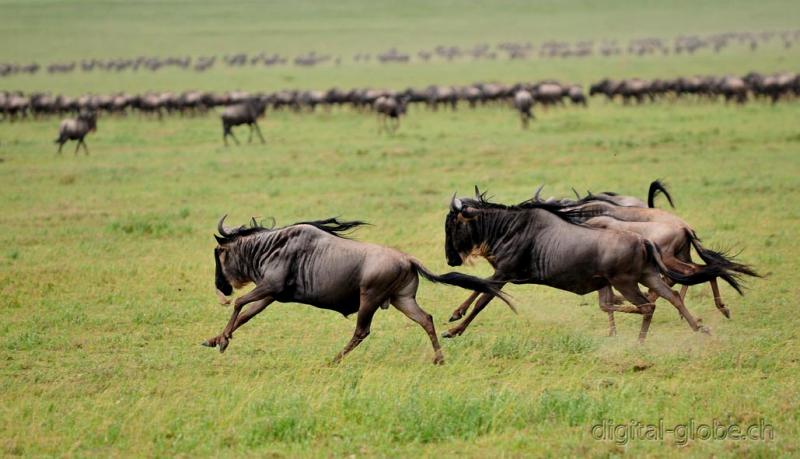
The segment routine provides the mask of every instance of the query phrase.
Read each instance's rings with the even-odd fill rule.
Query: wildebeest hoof
[[[224,353],[229,344],[229,340],[224,337],[220,339],[218,344],[220,353]]]
[[[729,309],[725,307],[721,307],[723,308],[720,308],[721,313],[728,319],[732,318],[731,317],[731,315]]]
[[[438,355],[434,357],[433,362],[434,365],[442,365],[444,364],[444,360],[443,356],[439,355]]]
[[[458,312],[454,312],[449,319],[449,322],[454,322],[460,320],[463,316],[464,315]]]
[[[207,347],[215,347],[217,346],[210,341],[212,340],[207,340],[203,342],[202,341],[201,345]]]
[[[453,338],[458,336],[462,333],[456,331],[450,330],[447,331],[442,334],[443,338]]]
[[[698,329],[698,331],[710,336],[711,334],[711,329],[705,326],[700,326]]]

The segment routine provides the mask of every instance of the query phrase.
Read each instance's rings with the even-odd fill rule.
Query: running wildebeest
[[[738,281],[739,276],[744,275],[755,277],[761,277],[750,266],[736,262],[724,253],[705,248],[701,243],[695,232],[683,219],[661,209],[638,206],[622,206],[603,200],[587,198],[580,205],[563,209],[564,214],[573,222],[595,227],[633,232],[653,241],[659,249],[665,264],[672,270],[686,275],[709,268],[718,274],[708,279],[714,298],[715,306],[726,318],[730,318],[730,312],[722,301],[717,283],[717,278],[723,279],[741,295],[743,293]],[[692,260],[690,251],[692,246],[707,266],[696,265]],[[689,285],[683,285],[680,296],[684,297]],[[609,321],[613,326],[613,316],[609,312]],[[669,279],[664,280],[670,285],[675,284]],[[654,299],[652,291],[649,299]]]
[[[92,112],[82,112],[75,118],[66,119],[61,122],[59,128],[59,135],[55,142],[59,145],[57,153],[61,153],[63,145],[69,140],[78,140],[75,151],[76,155],[82,144],[86,155],[90,154],[88,148],[85,142],[85,138],[88,133],[96,131],[96,113]]]
[[[233,105],[225,108],[221,115],[223,130],[223,138],[225,146],[228,146],[227,137],[229,134],[238,145],[239,143],[232,130],[234,126],[246,124],[250,127],[250,133],[248,143],[252,141],[253,131],[255,130],[263,144],[265,141],[263,136],[257,123],[258,118],[264,115],[267,103],[262,97],[255,97],[247,100],[239,104]]]
[[[533,98],[530,92],[526,90],[519,90],[514,95],[513,104],[515,109],[519,112],[523,129],[527,129],[530,119],[535,118],[532,112]]]
[[[333,219],[297,223],[283,228],[264,228],[253,221],[251,226],[228,229],[223,226],[224,216],[218,224],[217,246],[214,250],[216,267],[215,282],[221,303],[227,304],[234,288],[240,288],[250,283],[256,284],[253,290],[235,300],[232,316],[222,333],[204,342],[204,346],[217,347],[224,353],[235,330],[273,302],[296,302],[336,311],[346,316],[357,312],[356,328],[352,339],[333,361],[338,362],[369,335],[373,316],[379,308],[387,309],[390,303],[426,330],[435,351],[434,363],[443,363],[443,358],[431,316],[421,309],[415,299],[420,275],[432,282],[452,285],[500,297],[507,302],[500,290],[490,282],[471,276],[454,272],[438,275],[431,273],[416,259],[399,251],[379,245],[351,240],[343,236],[345,232],[365,224],[359,221],[343,222]],[[241,307],[253,303],[241,316]]]
[[[491,203],[476,189],[476,198],[453,198],[445,223],[445,255],[450,266],[458,266],[471,257],[484,257],[496,271],[489,279],[498,283],[498,288],[509,282],[517,284],[541,284],[582,295],[599,290],[601,294],[601,310],[608,312],[621,312],[643,314],[639,340],[644,342],[656,305],[642,293],[637,284],[643,284],[674,305],[694,331],[709,331],[699,325],[686,308],[680,296],[665,283],[661,276],[680,284],[695,285],[720,275],[713,267],[705,267],[687,276],[666,267],[655,244],[635,233],[586,227],[572,223],[561,212],[563,205],[529,201],[513,206]],[[490,294],[482,294],[474,308],[463,322],[446,332],[445,337],[459,336],[494,297]],[[453,314],[452,321],[460,318],[479,294],[474,292]],[[612,287],[620,291],[633,306],[614,305]]]

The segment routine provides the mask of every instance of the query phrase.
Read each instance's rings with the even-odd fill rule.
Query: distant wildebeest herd
[[[567,105],[587,107],[587,97],[582,86],[551,80],[543,80],[532,83],[477,83],[465,86],[433,85],[423,88],[410,87],[401,91],[367,88],[316,90],[285,90],[269,93],[190,91],[179,93],[168,92],[162,93],[95,95],[91,94],[78,97],[40,93],[25,94],[21,92],[0,91],[0,119],[15,121],[53,116],[78,115],[63,121],[58,141],[60,150],[66,140],[75,139],[86,148],[84,136],[96,128],[97,115],[124,116],[134,113],[159,119],[167,115],[195,116],[204,114],[215,108],[222,108],[223,142],[227,145],[229,136],[239,143],[233,132],[235,126],[248,125],[250,129],[249,142],[255,133],[264,144],[265,140],[257,121],[268,110],[292,110],[296,112],[314,112],[318,107],[328,110],[337,107],[350,107],[358,111],[377,113],[380,131],[394,132],[410,104],[422,105],[433,111],[444,109],[457,110],[460,104],[472,108],[488,105],[511,105],[519,114],[522,125],[525,129],[534,117],[534,106],[546,107]],[[589,96],[603,96],[610,101],[619,100],[625,104],[684,99],[713,101],[720,99],[741,104],[751,100],[777,101],[794,99],[800,95],[800,74],[787,72],[769,75],[751,72],[744,76],[699,76],[649,80],[634,78],[618,80],[604,79],[589,86]],[[79,126],[87,127],[87,119],[91,119],[91,129],[85,130]]]
[[[394,48],[378,53],[358,52],[351,57],[352,63],[375,62],[381,64],[440,61],[448,62],[461,59],[484,60],[508,59],[513,60],[537,58],[580,58],[594,56],[608,57],[622,55],[641,56],[679,54],[693,54],[702,50],[709,50],[716,53],[732,45],[744,46],[753,51],[762,45],[777,41],[785,48],[791,48],[800,38],[800,30],[757,32],[730,32],[705,35],[681,35],[670,40],[654,37],[634,38],[623,44],[615,40],[581,40],[573,42],[551,40],[543,41],[536,47],[530,42],[504,42],[493,45],[483,43],[472,46],[440,45],[414,52],[404,52]],[[244,52],[221,55],[160,57],[146,56],[101,59],[91,58],[42,64],[35,62],[27,64],[0,62],[0,78],[18,75],[29,75],[44,71],[51,75],[66,74],[78,71],[86,73],[101,71],[110,72],[152,72],[168,69],[204,72],[219,64],[230,68],[245,67],[269,67],[289,65],[308,67],[326,64],[340,65],[344,61],[343,57],[312,51],[292,56],[263,52],[249,54]]]
[[[353,337],[333,361],[337,362],[369,336],[374,313],[392,305],[425,329],[434,349],[434,363],[441,364],[444,360],[431,315],[417,304],[418,277],[471,290],[471,296],[453,312],[450,322],[461,319],[477,299],[471,313],[458,325],[444,333],[444,338],[458,337],[494,297],[499,297],[516,312],[512,302],[500,290],[507,284],[540,284],[582,295],[598,291],[600,309],[608,315],[610,337],[616,334],[614,311],[643,315],[638,341],[644,343],[659,297],[671,303],[693,331],[711,332],[688,311],[684,302],[687,286],[710,283],[716,307],[727,319],[731,316],[720,295],[716,279],[722,279],[741,294],[740,276],[759,276],[752,268],[702,245],[694,230],[677,215],[654,207],[656,193],[664,192],[672,205],[672,199],[659,181],[652,182],[646,203],[637,198],[609,192],[559,199],[540,199],[541,186],[533,197],[515,205],[493,203],[476,187],[474,196],[452,198],[445,220],[445,257],[449,266],[459,266],[473,257],[483,257],[495,270],[487,280],[455,272],[439,275],[431,273],[416,258],[390,248],[349,239],[345,232],[365,224],[360,221],[340,221],[336,219],[302,222],[280,228],[260,226],[254,219],[249,227],[225,228],[223,219],[218,223],[215,250],[215,284],[221,304],[230,304],[234,289],[255,283],[255,289],[235,299],[232,315],[222,332],[202,343],[226,351],[235,330],[275,301],[302,303],[347,315],[358,314]],[[692,247],[705,264],[692,262]],[[677,283],[683,286],[680,294],[670,288]],[[645,295],[638,285],[645,285],[650,291]]]

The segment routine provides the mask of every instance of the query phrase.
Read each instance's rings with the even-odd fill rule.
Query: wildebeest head
[[[250,228],[242,227],[232,230],[224,227],[224,221],[227,216],[223,216],[218,224],[218,228],[219,236],[215,235],[218,246],[214,249],[215,265],[215,284],[221,304],[227,304],[231,301],[228,297],[233,293],[233,288],[240,288],[252,281],[243,273],[232,249],[238,238],[265,229],[255,224]]]
[[[477,217],[477,212],[454,194],[450,206],[450,211],[446,217],[445,226],[445,253],[449,267],[462,265],[465,259],[474,251],[475,245],[473,238],[472,223]]]

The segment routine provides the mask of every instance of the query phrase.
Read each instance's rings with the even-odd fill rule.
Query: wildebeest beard
[[[215,268],[215,283],[217,290],[225,296],[230,296],[233,292],[233,287],[228,281],[223,272],[220,259],[221,248],[214,248]]]

